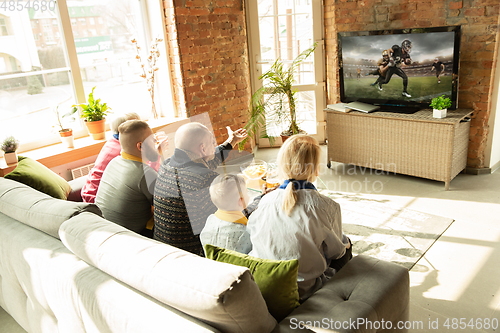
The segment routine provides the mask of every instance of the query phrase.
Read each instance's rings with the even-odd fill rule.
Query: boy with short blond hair
[[[248,205],[249,198],[246,189],[245,181],[242,176],[229,174],[227,175],[220,175],[215,178],[209,189],[211,200],[218,209],[215,213],[210,215],[200,235],[200,240],[204,249],[206,244],[209,244],[246,254],[251,250],[252,246],[250,240],[250,236],[246,230],[247,219],[242,212]]]

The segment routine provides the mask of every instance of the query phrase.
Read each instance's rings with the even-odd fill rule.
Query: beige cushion
[[[131,333],[184,332],[197,333],[220,332],[214,328],[155,299],[140,292],[81,260],[67,249],[60,241],[37,230],[10,218],[0,213],[0,304],[27,332],[48,333]],[[11,332],[7,327],[3,327],[0,319],[0,332],[5,333]]]
[[[94,204],[70,202],[63,200],[53,198],[26,185],[16,181],[0,178],[0,212],[16,220],[46,233],[56,238],[59,238],[58,233],[59,226],[65,221],[74,216],[82,212],[90,212],[101,215],[99,208]]]
[[[364,255],[358,255],[350,261],[319,290],[296,309],[276,327],[273,333],[297,332],[297,322],[323,323],[324,318],[332,319],[337,323],[356,322],[357,318],[363,319],[367,322],[392,322],[387,326],[392,325],[393,330],[383,330],[383,332],[407,332],[407,329],[397,329],[398,322],[407,322],[409,318],[409,274],[407,268],[394,263],[381,260]],[[379,331],[361,324],[357,330],[346,329],[341,332],[379,332]]]
[[[213,261],[141,236],[122,227],[92,214],[83,213],[67,221],[61,225],[59,234],[65,246],[82,259],[119,280],[177,309],[202,320],[223,332],[270,332],[277,323],[269,313],[264,300],[248,268]]]

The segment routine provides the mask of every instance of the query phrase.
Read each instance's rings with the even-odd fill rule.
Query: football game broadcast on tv
[[[355,100],[361,96],[365,100],[388,100],[421,103],[430,101],[435,97],[444,95],[451,98],[453,94],[454,66],[454,57],[456,53],[454,31],[441,32],[354,36],[341,36],[341,51],[343,91],[345,98],[349,100]]]

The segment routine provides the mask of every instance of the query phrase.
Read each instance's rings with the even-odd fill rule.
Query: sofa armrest
[[[75,179],[68,182],[71,187],[71,191],[67,198],[68,201],[80,202],[84,201],[83,200],[81,196],[81,190],[86,183],[87,178],[88,177],[84,176]]]
[[[325,285],[281,322],[273,332],[315,332],[319,327],[325,331],[346,332],[408,332],[405,328],[398,329],[398,325],[404,324],[409,318],[409,274],[407,269],[399,265],[360,254],[355,257],[336,274]],[[312,330],[306,329],[305,325],[312,326]]]

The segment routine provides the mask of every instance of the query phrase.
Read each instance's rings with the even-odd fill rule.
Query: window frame
[[[66,71],[71,77],[70,82],[75,100],[76,104],[86,103],[87,102],[77,54],[74,39],[73,28],[79,22],[74,18],[70,18],[70,14],[67,6],[67,0],[59,0],[55,9],[58,20],[60,34],[63,39],[63,48],[66,58],[69,62],[66,67],[50,70],[39,71],[31,73],[16,74],[16,75],[31,76],[60,71]],[[168,119],[178,117],[173,100],[173,91],[170,81],[170,63],[168,60],[168,49],[166,41],[165,43],[165,49],[161,48],[162,57],[166,60],[165,73],[166,78],[156,80],[155,85],[155,100],[160,119]],[[153,32],[161,34],[160,37],[167,41],[165,29],[165,18],[163,14],[163,3],[159,0],[138,1],[143,10],[143,30],[146,37],[153,35]],[[23,152],[38,149],[53,144],[60,143],[60,136],[56,133],[34,141],[21,143],[18,152]],[[89,136],[88,132],[81,119],[78,116],[76,121],[81,123],[80,129],[73,129],[74,139]],[[169,90],[172,94],[159,94],[158,84],[162,86],[162,91]],[[161,21],[158,16],[153,18],[153,13],[160,13]],[[107,124],[105,129],[109,130],[109,124]],[[172,112],[166,112],[166,110],[172,110]],[[153,22],[157,20],[160,22]]]

